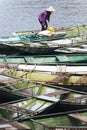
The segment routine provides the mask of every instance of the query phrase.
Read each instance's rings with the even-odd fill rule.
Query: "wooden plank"
[[[70,60],[69,59],[66,55],[59,55],[61,56],[56,56],[57,59],[62,62],[66,62]]]
[[[87,99],[87,95],[83,95],[85,96],[75,97],[73,97],[69,99],[67,99],[64,101],[70,102],[74,101],[74,102],[78,101],[76,102],[80,101],[79,102],[82,100],[83,100]]]
[[[12,111],[18,113],[27,114],[25,115],[30,115],[36,113],[34,111],[25,109],[21,107],[14,106],[8,105],[2,105],[4,106],[0,106],[0,110],[1,109]]]
[[[58,100],[60,100],[55,97],[51,97],[49,99],[49,96],[40,95],[42,96],[35,96],[35,98],[43,101],[54,103],[58,101]]]
[[[64,78],[69,77],[71,75],[68,73],[60,73],[57,77],[50,81],[46,82],[47,83],[57,83],[61,82]]]
[[[0,124],[0,129],[11,128],[12,126],[13,125],[7,124]]]
[[[56,96],[70,92],[68,91],[62,90],[58,90],[58,92],[49,93],[47,94],[43,94],[46,96],[53,97],[51,96]]]
[[[80,79],[75,82],[78,84],[86,84],[87,82],[87,76],[85,75],[83,75],[83,77],[82,75]]]

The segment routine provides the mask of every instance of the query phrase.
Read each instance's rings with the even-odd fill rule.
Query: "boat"
[[[8,52],[8,54],[11,53],[11,55],[13,51],[13,53],[15,52],[21,54],[25,53],[30,54],[49,54],[56,53],[53,51],[59,47],[57,46],[67,46],[71,45],[71,41],[73,40],[68,41],[68,42],[66,41],[61,44],[62,41],[59,41],[58,44],[49,43],[49,42],[41,40],[41,42],[32,42],[27,38],[23,36],[10,36],[6,37],[0,37],[0,48],[1,54],[2,52],[7,54]]]
[[[65,73],[67,72],[62,73],[62,72],[55,74],[50,73],[42,72],[25,71],[21,70],[22,71],[14,70],[10,70],[6,72],[4,71],[1,72],[4,73],[5,73],[10,76],[14,76],[20,78],[25,78],[36,82],[40,82],[44,84],[47,84],[51,85],[55,86],[54,88],[62,89],[71,91],[75,92],[76,91],[78,93],[87,94],[87,74],[79,74]],[[49,86],[51,87],[53,86]]]
[[[68,53],[69,54],[71,53],[74,54],[72,53],[77,54],[87,54],[87,50],[86,46],[87,46],[86,44],[83,45],[74,47],[70,47],[60,48],[56,49],[55,52],[60,53],[67,54]]]
[[[0,68],[3,68],[16,69],[20,71],[21,70],[30,72],[34,71],[32,72],[47,72],[56,74],[59,73],[65,73],[80,74],[87,74],[87,65],[85,64],[79,64],[81,63],[77,64],[76,63],[70,64],[63,64],[49,65],[43,65],[29,64],[28,65],[26,64],[10,63],[0,63]]]
[[[70,90],[68,89],[72,90],[76,90],[77,92],[81,92],[87,94],[87,75],[83,74],[82,75],[74,74],[64,73],[66,74],[60,74],[55,78],[52,80],[45,82],[52,85],[55,85],[63,89],[64,88]]]
[[[63,101],[59,101],[55,103],[40,111],[35,115],[32,117],[29,118],[36,119],[42,119],[51,117],[56,116],[60,116],[72,113],[81,112],[87,112],[87,104],[73,103],[71,101],[71,103]],[[26,118],[25,119],[26,121]]]
[[[83,125],[83,120],[81,121],[77,119],[75,119],[71,120],[70,116],[74,114],[69,114],[74,112],[77,115],[77,117],[80,115],[80,113],[78,113],[78,116],[77,113],[78,112],[80,111],[81,113],[81,115],[84,114],[83,111],[86,111],[86,104],[72,103],[71,101],[71,103],[63,101],[59,101],[53,104],[50,103],[50,105],[46,100],[46,102],[38,100],[36,100],[34,99],[32,104],[32,101],[26,100],[26,102],[24,101],[14,104],[9,104],[9,107],[5,105],[1,107],[3,108],[1,109],[6,109],[9,111],[7,112],[12,111],[15,113],[19,112],[18,113],[18,117],[16,118],[15,119],[16,120],[17,119],[18,121],[23,122],[27,122],[27,120],[29,124],[35,123],[33,124],[35,130],[36,128],[41,127],[42,129],[46,128],[50,130],[50,128],[55,128],[55,130],[56,130],[57,127],[58,130],[61,129],[70,129],[74,130],[75,129],[80,130],[78,129],[82,130],[85,130],[86,127],[87,129],[87,127],[83,126],[80,125]],[[27,109],[23,108],[24,105],[25,107],[27,103],[28,107],[26,108]],[[36,104],[39,104],[40,106],[40,108],[34,106],[36,106]],[[51,112],[52,110],[53,108],[53,112]],[[47,113],[46,114],[42,114],[43,113]],[[57,114],[55,117],[55,113]],[[77,121],[77,125],[75,125],[76,123]],[[44,109],[45,104],[46,106]],[[42,118],[41,119],[41,114],[42,116]],[[14,119],[13,118],[12,122],[13,120],[14,122]],[[87,117],[85,116],[84,116],[85,118]],[[30,105],[31,107],[28,106]],[[57,110],[56,108],[57,105]],[[82,107],[83,105],[83,109]],[[17,109],[17,111],[15,110]],[[75,111],[76,109],[76,113]],[[56,124],[55,122],[56,120]],[[50,121],[50,125],[49,123]],[[42,103],[42,106],[41,105]],[[17,108],[16,107],[17,105]],[[42,107],[42,110],[41,108]],[[9,119],[8,120],[9,122]],[[85,123],[84,124],[85,126]]]
[[[87,74],[87,65],[28,65],[24,64],[26,65],[22,64],[24,65],[20,64],[19,64],[17,68],[18,70],[31,71],[37,71],[41,72],[39,71],[44,72],[50,72],[55,74],[56,73],[64,72],[62,73],[66,72],[70,73],[74,73],[77,74],[75,73],[80,74]]]
[[[17,52],[19,51],[23,53],[32,54],[54,54],[59,52],[60,54],[61,50],[61,49],[65,50],[69,50],[67,49],[71,47],[76,47],[81,45],[85,47],[86,44],[85,43],[87,42],[87,38],[83,38],[82,36],[71,38],[65,38],[57,40],[46,41],[45,39],[45,41],[41,40],[40,42],[32,42],[28,39],[24,37],[20,36],[12,36],[14,37],[10,36],[12,37],[4,37],[0,38],[0,47],[1,53],[2,51],[7,52],[8,49],[8,53],[11,49],[12,51],[16,50]]]
[[[36,33],[36,34],[28,35],[25,37],[30,40],[31,42],[40,42],[40,41],[51,41],[51,40],[58,40],[58,39],[61,39],[65,37],[66,34],[66,32],[55,32],[55,33],[51,33],[50,31],[47,30],[46,31],[42,31],[41,33]],[[48,34],[46,32],[48,32]],[[42,33],[42,32],[44,32]],[[49,35],[50,34],[50,35]]]
[[[1,37],[0,40],[0,48],[1,52],[4,51],[2,52],[7,52],[8,50],[8,52],[12,50],[12,51],[16,50],[17,51],[25,52],[29,54],[44,54],[49,53],[47,54],[51,53],[50,54],[54,53],[54,50],[58,48],[58,46],[68,46],[72,44],[72,40],[65,41],[61,40],[63,41],[56,41],[54,42],[59,42],[55,44],[55,43],[50,42],[50,43],[46,41],[42,42],[33,42],[35,43],[28,41],[30,40],[20,36],[9,36],[7,37]],[[62,44],[60,43],[62,42]]]
[[[13,47],[15,46],[12,46],[13,42],[15,44],[13,45],[18,45],[19,44],[20,46],[21,42],[23,44],[24,39],[22,39],[18,36],[7,36],[3,37],[0,37],[0,54],[3,55],[21,55],[22,53],[23,52],[17,49]],[[11,47],[10,45],[11,43]],[[7,44],[8,43],[10,44]]]
[[[76,63],[81,65],[82,63],[82,65],[85,64],[86,66],[87,60],[87,54],[56,54],[52,55],[31,55],[25,56],[27,55],[23,56],[2,56],[1,54],[0,59],[0,63],[13,63],[24,64],[28,64],[26,65],[31,64],[41,64],[45,65],[45,64],[49,65],[56,64],[63,64],[67,65],[65,64],[70,64],[72,65]]]
[[[18,63],[17,65],[13,63],[13,66],[11,63],[8,67],[7,63],[5,66],[1,66],[0,69],[0,73],[5,74],[11,76],[17,77],[18,78],[22,78],[30,80],[37,82],[41,82],[42,83],[47,84],[55,86],[54,88],[67,90],[76,92],[78,93],[87,94],[87,74],[86,69],[83,65],[82,68],[80,67],[82,66],[79,66],[79,70],[77,66],[71,67],[70,69],[71,71],[68,72],[64,71],[56,72],[52,71],[52,70],[51,66],[50,67],[50,68],[48,66],[48,70],[49,71],[44,70],[44,71],[42,70],[38,70],[36,69],[37,67],[33,66],[36,68],[31,69],[32,68],[28,69],[27,68],[27,63],[25,66],[26,69],[21,68],[21,70],[18,66],[20,65]],[[61,64],[60,66],[60,71],[61,69]],[[84,71],[82,70],[81,69],[84,68]],[[73,69],[74,70],[71,70],[72,67]],[[44,66],[41,67],[44,68]],[[40,67],[38,67],[38,68],[40,69]],[[51,69],[50,71],[49,69],[50,69]],[[49,86],[51,87],[53,86]]]
[[[51,87],[44,84],[43,86],[42,82],[37,82],[36,80],[36,82],[27,78],[19,77],[12,75],[4,73],[5,74],[0,74],[0,95],[1,99],[0,101],[0,105],[4,104],[13,103],[15,102],[16,104],[16,102],[29,100],[34,98],[38,99],[40,98],[42,100],[47,100],[49,102],[53,102],[51,103],[58,101],[61,95],[63,96],[63,94],[68,93],[69,93],[69,91],[59,90],[56,88],[51,88]],[[55,97],[53,96],[56,95],[59,94],[59,96]],[[49,98],[50,95],[50,100]],[[5,95],[6,93],[6,97]]]
[[[82,43],[84,44],[79,44],[76,46],[70,46],[58,48],[55,50],[57,53],[62,53],[66,54],[68,53],[71,54],[69,53],[79,54],[77,53],[81,54],[85,54],[83,53],[87,54],[87,43],[85,42]]]
[[[22,53],[33,54],[53,54],[58,53],[58,51],[57,49],[61,49],[62,46],[64,50],[65,47],[70,47],[86,43],[87,41],[86,32],[87,30],[83,30],[87,28],[85,27],[82,27],[80,35],[73,36],[73,29],[70,29],[72,33],[72,36],[66,36],[68,37],[63,36],[66,35],[66,32],[62,32],[62,31],[57,33],[59,37],[60,34],[62,36],[60,36],[61,38],[51,38],[52,36],[42,36],[42,34],[39,34],[39,37],[37,33],[30,33],[29,31],[29,35],[24,34],[22,35],[18,35],[5,37],[1,37],[0,40],[0,51],[9,52],[11,49],[12,51],[16,50],[18,54],[18,50],[19,51]],[[78,30],[79,29],[75,28],[74,33],[77,32],[76,29]],[[46,38],[46,37],[50,39],[48,41]],[[56,35],[57,34],[52,34],[55,35]],[[57,51],[53,51],[56,50],[57,50]],[[80,26],[79,28],[81,28]],[[55,37],[57,36],[54,36]],[[7,49],[9,50],[6,50]]]
[[[47,46],[47,45],[41,45],[39,43],[35,44],[32,46],[32,45],[30,46],[30,45],[24,45],[24,44],[17,45],[16,43],[15,45],[12,44],[13,45],[9,44],[5,46],[9,46],[17,50],[17,53],[19,53],[20,56],[20,53],[23,55],[23,54],[29,54],[29,55],[32,54],[32,55],[35,55],[36,54],[36,55],[40,55],[40,54],[53,54],[54,53],[55,54],[55,51],[54,50],[58,48],[57,46]],[[19,53],[19,52],[21,52]]]
[[[23,35],[20,35],[20,34],[16,36],[20,36],[26,39],[26,44],[29,44],[31,48],[33,45],[34,48],[33,49],[35,48],[36,50],[35,44],[37,47],[37,43],[39,46],[41,45],[42,46],[46,46],[50,48],[55,46],[56,47],[58,48],[56,49],[55,49],[53,53],[58,53],[59,52],[60,54],[61,51],[58,51],[58,49],[61,50],[61,48],[65,49],[67,47],[73,47],[85,44],[87,41],[86,32],[82,31],[80,35],[73,36],[73,30],[72,32],[72,36],[68,36],[68,35],[65,37],[54,39],[47,40],[46,38],[38,38],[41,40],[36,40],[32,37],[34,36],[29,35],[29,36],[23,33]],[[24,50],[24,51],[29,53],[30,52],[32,54],[35,54],[32,49],[29,49],[25,47],[25,49],[22,47],[19,48],[20,50]],[[40,54],[42,52],[41,48],[40,48],[41,52],[39,53],[38,49],[36,53],[37,54]],[[17,48],[18,50],[18,48],[16,45],[15,48]],[[47,49],[45,47],[44,51]],[[32,40],[29,39],[30,37]],[[37,42],[38,42],[40,43],[38,44]],[[34,33],[33,35],[35,35]],[[30,40],[30,42],[28,41]],[[29,51],[31,50],[31,52]],[[44,54],[44,52],[42,53]],[[32,41],[32,44],[31,42]]]
[[[24,83],[17,85],[19,84],[13,83],[12,85],[10,84],[6,87],[7,86],[3,87],[6,88],[12,93],[20,93],[24,95],[28,95],[26,96],[28,97],[21,100],[19,98],[19,100],[14,102],[14,101],[7,102],[3,103],[0,105],[0,109],[9,110],[7,111],[12,111],[13,113],[19,113],[19,117],[17,114],[15,114],[15,120],[16,118],[16,117],[23,120],[24,119],[26,119],[26,117],[29,117],[30,119],[36,116],[46,109],[50,108],[53,104],[54,107],[56,103],[61,104],[63,105],[66,104],[66,107],[70,107],[70,109],[58,109],[59,107],[57,108],[59,112],[61,112],[61,114],[64,114],[65,111],[65,114],[69,114],[70,113],[66,113],[65,110],[69,111],[74,109],[77,110],[78,108],[83,110],[87,108],[84,108],[86,101],[87,96],[83,96],[83,98],[82,97],[81,95],[74,93],[72,95],[71,91],[60,90],[57,88],[53,88],[49,85],[41,84],[43,83],[27,80],[25,80],[21,78],[20,80],[22,80],[26,82],[24,85]],[[81,102],[81,99],[85,99],[84,100],[84,104],[82,104],[83,102],[78,103],[77,97]],[[74,98],[72,102],[69,100],[69,96]],[[3,84],[6,84],[6,80],[5,81],[4,79]],[[34,92],[33,93],[31,96],[30,92]],[[61,101],[66,100],[66,99],[68,100],[63,102]],[[52,118],[55,115],[51,115]],[[71,107],[68,105],[72,104]],[[12,84],[12,81],[9,81],[9,83],[11,82]],[[62,105],[58,105],[60,106]],[[76,106],[77,104],[77,108]],[[82,107],[79,107],[80,106]],[[73,111],[71,112],[72,113]],[[43,116],[42,117],[43,119]]]
[[[87,32],[87,25],[83,25],[83,26],[72,27],[68,28],[54,29],[54,31],[50,31],[49,29],[44,31],[41,31],[41,32],[38,30],[28,31],[14,32],[13,35],[16,36],[20,36],[25,38],[26,39],[31,41],[32,42],[38,42],[39,40],[39,42],[43,41],[47,41],[48,42],[49,41],[62,39],[77,37],[77,38],[82,37],[81,40],[84,36],[86,39],[86,36],[85,36]],[[67,39],[69,40],[67,41],[71,43],[70,40],[71,39]],[[56,44],[58,42],[57,40]],[[86,40],[87,42],[87,39]]]
[[[65,28],[64,27],[60,28],[54,28],[55,33],[56,32],[59,32],[60,34],[64,33],[65,34],[66,33],[65,37],[70,38],[70,37],[74,37],[84,34],[86,34],[87,30],[87,25],[82,25],[80,26],[76,26]],[[32,30],[30,31],[26,31],[14,32],[13,35],[18,36],[31,36],[29,35],[34,34],[43,33],[39,31],[41,30]],[[49,30],[48,28],[47,32]],[[52,39],[51,38],[51,40],[52,40]]]
[[[82,122],[77,119],[75,119],[71,120],[70,116],[72,115],[69,113],[73,113],[74,111],[76,115],[77,113],[76,112],[81,112],[81,114],[83,113],[84,115],[83,111],[86,111],[85,106],[86,108],[86,104],[84,104],[73,102],[75,103],[71,102],[72,103],[64,101],[63,103],[63,101],[59,101],[54,103],[42,100],[38,99],[40,100],[33,98],[35,99],[32,99],[28,100],[28,99],[25,101],[20,101],[16,103],[7,104],[0,106],[0,110],[4,110],[5,112],[7,111],[11,113],[11,111],[14,115],[15,113],[15,119],[14,117],[10,119],[5,116],[4,119],[4,120],[9,121],[13,121],[17,119],[17,121],[23,122],[27,122],[27,120],[29,124],[36,123],[32,126],[34,126],[34,130],[35,129],[41,126],[42,129],[46,128],[50,130],[50,128],[65,129],[65,128],[67,129],[71,128],[70,129],[74,130],[75,128],[79,130],[81,124],[82,125],[83,123],[83,119]],[[42,119],[40,114],[40,113],[44,111],[45,113],[46,111],[46,116],[45,118],[43,113],[42,115]],[[57,110],[57,114],[55,117],[55,112],[54,111],[56,107],[57,106],[58,106],[57,108],[58,112]],[[80,130],[82,130],[83,127],[84,129],[85,130],[86,127],[87,129],[87,127],[83,126],[81,128]],[[53,112],[51,113],[52,108],[54,108]],[[77,121],[78,126],[75,126],[75,125]],[[50,114],[48,114],[48,109],[49,111]],[[65,106],[67,107],[64,107],[64,104],[66,104]],[[55,123],[55,121],[57,121],[56,124]],[[50,126],[49,124],[50,121]],[[82,107],[83,105],[83,109]],[[62,106],[62,110],[61,108]],[[66,123],[65,121],[66,119]],[[52,124],[53,122],[54,124]],[[75,107],[76,106],[78,107]],[[64,108],[64,111],[63,109]],[[76,111],[75,110],[77,111],[75,112]]]
[[[14,41],[24,41],[27,40],[25,41],[35,42],[46,41],[57,40],[63,38],[64,38],[64,37],[66,34],[66,32],[58,32],[52,33],[51,31],[46,30],[44,31],[43,31],[40,33],[41,32],[37,33],[30,33],[27,35],[16,35],[4,37],[0,37],[0,42]]]
[[[23,41],[21,42],[22,41],[14,42],[8,41],[10,42],[4,42],[0,43],[0,53],[3,54],[11,55],[16,54],[14,55],[18,54],[16,55],[30,54],[38,54],[36,55],[41,54],[50,54],[55,53],[54,50],[58,48],[57,44],[56,46],[54,45],[50,45],[39,43],[32,43],[28,42],[30,43],[27,42],[27,43]]]
[[[58,117],[58,115],[60,119],[62,119],[61,115],[62,116],[72,113],[81,112],[85,112],[87,107],[87,105],[75,102],[73,103],[74,102],[59,101],[60,97],[64,98],[63,97],[63,94],[68,94],[71,92],[69,91],[61,91],[57,89],[59,88],[52,88],[49,86],[45,86],[47,85],[36,82],[32,82],[32,81],[20,78],[13,78],[13,80],[10,78],[12,78],[11,76],[7,77],[8,76],[4,75],[3,74],[4,80],[0,81],[2,84],[6,85],[7,83],[7,87],[5,86],[4,87],[9,88],[11,93],[16,93],[16,94],[20,92],[21,94],[26,95],[27,93],[27,98],[23,99],[24,100],[12,101],[6,102],[0,105],[0,110],[4,110],[5,113],[7,110],[8,114],[10,112],[12,113],[9,115],[14,115],[13,118],[10,119],[5,117],[3,118],[7,121],[13,121],[17,119],[19,121],[27,121],[27,120],[31,121],[33,119],[38,120],[36,119],[45,119],[49,117],[49,120],[53,118],[54,117]],[[33,94],[31,97],[32,98],[28,98],[31,91],[32,88]],[[26,82],[20,85],[19,83],[23,82],[21,81],[25,81]],[[46,112],[46,116],[44,116],[44,112]],[[54,109],[54,110],[55,111],[50,111]],[[63,108],[65,109],[61,109],[61,107]],[[57,107],[57,109],[56,109],[56,105]],[[87,98],[86,96],[85,98]],[[51,109],[52,107],[53,109]],[[49,110],[49,114],[48,112]],[[42,118],[41,117],[42,114]],[[60,123],[61,125],[61,122]]]
[[[24,101],[22,101],[18,103],[11,105],[9,105],[9,107],[5,105],[6,106],[2,106],[2,109],[6,109],[11,111],[15,111],[13,112],[17,113],[16,108],[16,106],[18,106],[17,108],[20,108],[17,110],[19,110],[18,112],[23,114],[21,115],[19,115],[19,120],[24,121],[30,120],[31,119],[35,119],[35,120],[39,119],[43,119],[55,117],[62,116],[69,114],[78,113],[78,112],[80,113],[87,112],[87,104],[85,103],[71,102],[63,101],[59,101],[52,103],[50,103],[43,98],[43,100],[41,99],[31,99],[30,102],[27,98],[26,102]],[[23,109],[25,105],[26,109]],[[33,100],[33,104],[32,102]],[[27,108],[26,106],[27,104]],[[15,107],[12,107],[13,106]],[[18,120],[18,117],[17,118]]]
[[[42,31],[41,32],[39,31],[35,32],[37,31],[32,31],[17,33],[13,33],[14,36],[20,36],[31,41],[31,42],[35,42],[46,41],[57,40],[65,37],[66,33],[67,32],[60,31],[62,32],[56,31],[57,32],[52,32],[49,30],[46,30]]]
[[[59,89],[69,90],[70,91],[79,93],[83,94],[87,94],[87,74],[86,69],[83,65],[81,69],[81,66],[79,66],[79,70],[77,66],[71,67],[68,69],[72,70],[67,72],[65,71],[56,72],[52,71],[52,69],[54,70],[53,66],[52,68],[49,68],[48,66],[48,71],[44,70],[43,72],[42,68],[40,71],[40,66],[38,66],[39,69],[37,71],[37,67],[34,66],[36,68],[30,69],[32,68],[28,69],[27,70],[27,65],[25,65],[25,67],[26,69],[21,68],[21,70],[18,66],[18,63],[16,67],[15,63],[14,65],[10,64],[10,65],[6,67],[6,64],[3,68],[3,65],[0,70],[0,73],[5,74],[11,76],[15,76],[15,77],[28,79],[36,82],[40,82],[46,84],[53,85],[49,87],[51,87]],[[60,69],[61,71],[61,67],[60,65]],[[44,68],[44,66],[41,67]],[[73,70],[70,69],[74,68],[73,69]]]

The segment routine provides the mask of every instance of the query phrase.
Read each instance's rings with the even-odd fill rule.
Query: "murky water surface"
[[[16,31],[20,31],[31,30],[40,29],[40,25],[37,18],[40,12],[47,8],[51,5],[57,10],[51,15],[51,21],[49,26],[52,26],[58,28],[64,27],[77,26],[85,24],[87,25],[87,0],[0,0],[0,36],[5,36],[12,35],[12,33]]]

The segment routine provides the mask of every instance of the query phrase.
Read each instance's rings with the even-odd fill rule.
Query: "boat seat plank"
[[[51,102],[53,102],[53,103],[58,101],[60,99],[58,99],[54,97],[50,97],[49,99],[49,96],[42,95],[40,96],[36,96],[34,97],[40,100]]]
[[[45,96],[50,96],[48,97],[56,96],[70,92],[68,91],[62,90],[58,90],[58,92],[56,92],[45,94]]]
[[[58,76],[52,80],[47,83],[59,83],[60,82],[65,78],[70,76],[70,74],[69,74],[65,73],[67,74],[62,74]]]
[[[77,97],[73,97],[69,99],[67,99],[64,101],[70,102],[74,101],[75,102],[81,101],[80,102],[82,101],[80,100],[87,99],[87,96],[85,95],[83,96]]]
[[[65,61],[68,62],[69,60],[69,58],[65,55],[61,55],[63,56],[56,56],[56,58],[58,61],[65,62]]]
[[[82,84],[80,83],[84,84],[87,83],[87,76],[85,75],[83,75],[83,77],[82,75],[80,79],[75,82],[78,84]]]

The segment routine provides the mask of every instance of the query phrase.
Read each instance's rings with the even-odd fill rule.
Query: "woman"
[[[56,10],[51,6],[48,8],[39,15],[38,19],[41,25],[42,26],[41,31],[46,30],[48,27],[48,22],[50,22],[50,16],[52,13],[53,12]]]

